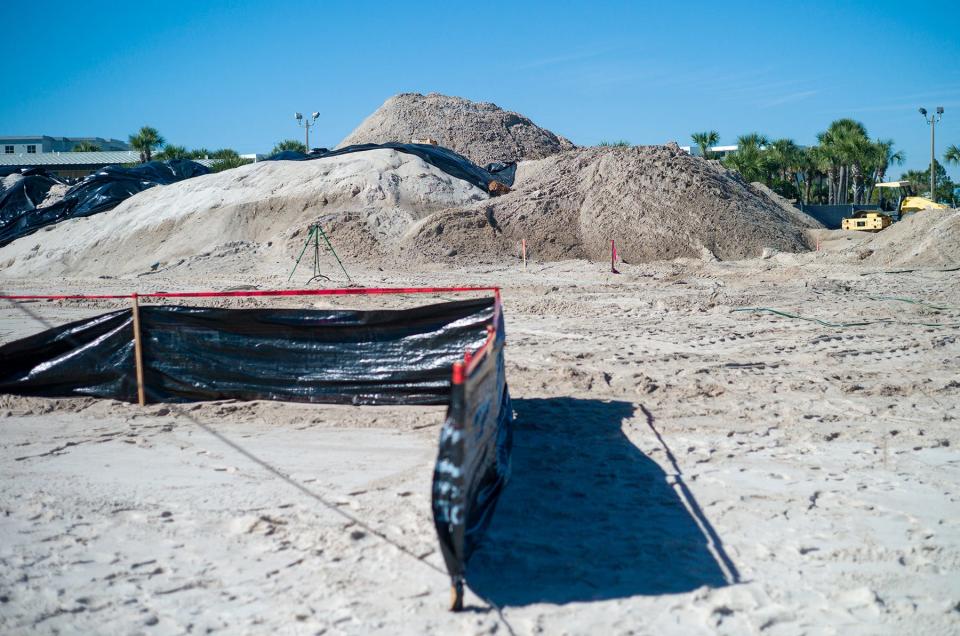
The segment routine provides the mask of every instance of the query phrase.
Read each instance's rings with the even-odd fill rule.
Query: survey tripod
[[[305,253],[312,243],[314,258],[313,274],[307,282],[309,283],[318,278],[330,280],[329,277],[320,273],[320,236],[325,242],[327,247],[337,261],[344,273],[348,282],[352,282],[349,275],[335,251],[327,235],[319,223],[310,224],[308,234],[302,250],[296,261],[294,266],[288,278],[288,282],[291,280]]]

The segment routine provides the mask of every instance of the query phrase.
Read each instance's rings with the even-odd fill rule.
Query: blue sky
[[[689,141],[691,131],[717,129],[726,143],[751,130],[809,145],[832,119],[850,116],[863,122],[873,137],[893,138],[907,156],[906,168],[924,168],[929,160],[929,130],[916,108],[943,105],[947,111],[937,130],[938,159],[948,143],[960,144],[960,2],[828,2],[691,2],[663,3],[619,2],[324,2],[166,1],[106,2],[8,2],[3,9],[4,96],[0,101],[0,133],[124,137],[144,123],[158,127],[169,142],[194,147],[232,147],[242,152],[267,151],[280,139],[302,137],[292,118],[293,111],[321,111],[312,145],[333,146],[390,95],[400,92],[438,92],[491,102],[531,117],[537,123],[584,145],[621,138],[637,144]],[[952,178],[960,181],[960,169],[951,167]]]

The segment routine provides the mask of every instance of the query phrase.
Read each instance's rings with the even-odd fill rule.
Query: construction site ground
[[[133,405],[100,400],[0,396],[0,630],[6,633],[275,633],[284,634],[509,633],[535,633],[786,634],[948,634],[960,631],[960,376],[960,289],[958,272],[835,262],[818,254],[784,255],[729,263],[683,260],[619,266],[621,275],[609,274],[609,264],[581,260],[462,266],[424,265],[413,271],[346,264],[356,285],[369,286],[501,285],[506,312],[508,380],[516,414],[513,473],[481,550],[472,559],[466,612],[447,612],[447,581],[430,514],[430,483],[443,407],[356,407],[257,402]],[[228,253],[203,272],[176,279],[162,272],[118,279],[4,279],[2,291],[39,293],[268,288],[284,286],[288,268],[250,274]],[[122,301],[0,303],[0,343],[126,304]],[[426,299],[230,299],[223,306],[363,307],[426,303]],[[743,308],[770,308],[831,323],[877,322],[842,328]],[[823,254],[849,238],[843,232],[823,233]]]

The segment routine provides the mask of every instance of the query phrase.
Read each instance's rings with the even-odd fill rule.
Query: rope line
[[[500,292],[500,287],[411,287],[407,288],[345,288],[323,289],[269,290],[211,291],[193,292],[154,292],[130,294],[111,294],[103,295],[89,294],[33,295],[0,295],[0,299],[13,300],[75,300],[130,299],[135,295],[139,298],[195,298],[218,297],[251,297],[306,296],[374,295],[397,294],[425,294],[475,292],[487,291]]]

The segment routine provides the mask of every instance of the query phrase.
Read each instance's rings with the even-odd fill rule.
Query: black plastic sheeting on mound
[[[225,399],[261,399],[325,403],[380,404],[445,404],[449,401],[452,364],[484,343],[493,318],[494,298],[439,303],[410,309],[365,311],[277,309],[224,309],[177,306],[140,306],[140,318],[146,393],[148,402],[182,402]],[[119,310],[58,327],[0,347],[0,393],[53,397],[88,396],[137,401],[132,310]]]
[[[468,561],[481,540],[494,512],[499,496],[509,477],[512,442],[513,413],[506,381],[503,351],[505,336],[502,312],[497,311],[495,336],[492,344],[461,384],[453,385],[446,419],[441,432],[432,490],[432,509],[443,556],[454,586],[462,589]]]
[[[209,173],[209,169],[199,163],[188,160],[172,160],[165,162],[155,161],[129,168],[113,165],[93,173],[68,190],[63,200],[51,206],[39,209],[18,198],[7,201],[5,194],[0,205],[0,247],[49,225],[73,218],[89,216],[112,209],[131,196],[157,185],[165,185]]]
[[[22,215],[32,212],[46,197],[53,185],[65,183],[42,169],[31,169],[21,173],[21,178],[8,189],[0,190],[0,233],[10,225],[16,222]]]
[[[508,186],[513,186],[515,174],[515,164],[496,163],[482,169],[465,157],[447,148],[431,144],[409,144],[390,142],[382,144],[362,144],[347,146],[336,150],[307,154],[295,151],[284,151],[265,159],[269,161],[289,160],[300,161],[333,157],[352,153],[383,149],[390,149],[414,155],[454,177],[468,182],[487,192],[491,181],[498,181]]]

